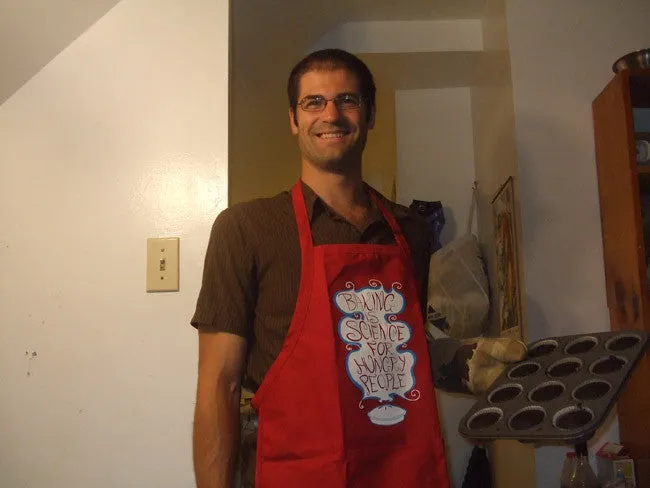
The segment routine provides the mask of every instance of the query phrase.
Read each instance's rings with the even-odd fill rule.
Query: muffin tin
[[[515,439],[523,441],[578,443],[587,441],[605,419],[608,412],[615,403],[626,380],[642,355],[648,342],[648,336],[644,331],[631,330],[553,337],[537,341],[529,345],[526,359],[507,368],[461,420],[459,426],[459,433],[467,438],[479,440],[504,439]]]

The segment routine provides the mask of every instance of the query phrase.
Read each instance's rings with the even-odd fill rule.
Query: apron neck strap
[[[297,223],[300,245],[304,255],[307,251],[311,251],[314,247],[309,218],[307,213],[302,186],[302,180],[299,179],[294,185],[292,189],[292,201]]]
[[[401,228],[393,214],[389,212],[374,189],[367,185],[366,186],[367,190],[374,202],[381,212],[384,218],[389,225],[393,233],[396,244],[399,246],[406,255],[410,255],[409,247]]]
[[[310,250],[314,247],[310,223],[306,208],[302,186],[302,180],[299,179],[294,185],[292,189],[292,201],[298,227],[301,250],[306,251]],[[394,216],[389,212],[381,201],[376,191],[367,185],[366,189],[384,218],[389,225],[393,233],[395,241],[405,255],[410,256],[410,249],[402,231]]]

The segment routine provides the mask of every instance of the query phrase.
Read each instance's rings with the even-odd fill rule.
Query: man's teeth
[[[341,138],[346,134],[344,133],[324,133],[319,135],[322,138]]]

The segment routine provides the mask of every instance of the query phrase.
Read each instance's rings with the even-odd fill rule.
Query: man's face
[[[295,116],[291,108],[289,112],[292,133],[297,135],[303,161],[325,170],[343,174],[356,164],[360,164],[361,156],[366,142],[368,130],[374,126],[374,113],[368,122],[367,114],[368,106],[364,103],[357,110],[339,109],[334,101],[330,100],[322,112],[308,112],[297,106]],[[343,68],[334,70],[315,70],[307,72],[300,78],[298,101],[318,95],[329,99],[343,94],[360,95],[358,78]]]

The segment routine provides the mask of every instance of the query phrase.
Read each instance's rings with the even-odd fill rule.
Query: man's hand
[[[506,338],[481,338],[464,341],[458,353],[464,364],[463,383],[473,394],[481,394],[488,390],[497,377],[505,370],[508,364],[523,360],[527,353],[526,345],[518,340]]]

